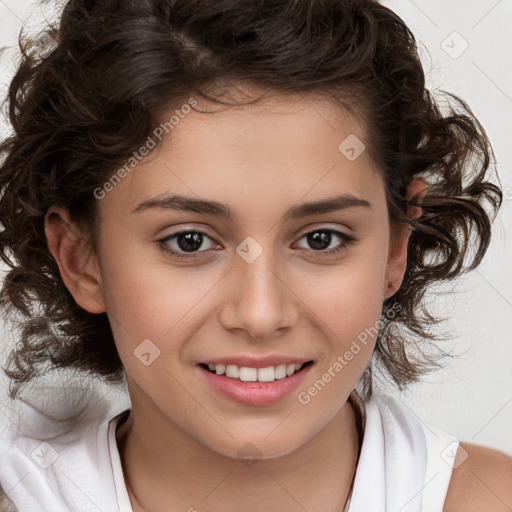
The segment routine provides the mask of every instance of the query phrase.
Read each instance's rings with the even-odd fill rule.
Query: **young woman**
[[[15,132],[1,145],[0,249],[10,269],[3,282],[2,301],[6,315],[22,314],[21,339],[7,362],[12,402],[4,411],[0,433],[0,476],[5,510],[136,512],[266,510],[323,512],[512,510],[512,459],[504,453],[465,443],[419,420],[396,397],[372,390],[372,369],[381,367],[401,390],[441,363],[442,349],[432,356],[438,338],[422,299],[429,286],[478,267],[490,243],[491,222],[501,203],[501,189],[491,181],[492,149],[482,127],[462,99],[449,96],[450,108],[443,112],[427,89],[413,35],[396,14],[373,0],[143,0],[69,0],[57,27],[48,30],[36,52],[26,49],[9,91],[10,121]],[[53,369],[67,369],[94,379],[126,384],[131,406],[98,398],[77,409],[84,396],[68,396],[69,417],[59,419],[21,398],[21,388]]]

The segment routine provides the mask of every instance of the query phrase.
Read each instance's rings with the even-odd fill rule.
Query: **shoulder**
[[[512,457],[500,451],[474,444],[461,442],[456,456],[451,478],[444,505],[443,512],[486,512],[490,510],[494,512],[510,512],[512,508]]]
[[[16,507],[14,505],[11,500],[8,499],[1,486],[0,487],[0,511],[3,512],[18,512]]]

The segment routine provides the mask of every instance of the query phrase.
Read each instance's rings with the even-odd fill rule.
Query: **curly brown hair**
[[[42,55],[31,49],[29,40],[20,36],[21,60],[7,93],[8,116],[14,132],[1,143],[0,255],[9,268],[0,293],[0,304],[5,316],[19,311],[21,336],[4,369],[10,380],[10,398],[17,397],[21,385],[42,374],[49,362],[53,369],[72,369],[115,383],[125,378],[106,313],[92,314],[79,307],[63,282],[56,262],[48,250],[44,227],[45,214],[53,204],[64,206],[94,248],[97,232],[97,200],[93,192],[151,135],[163,110],[181,98],[192,95],[223,103],[222,92],[237,82],[246,81],[267,90],[330,97],[365,119],[370,155],[385,179],[390,226],[411,225],[405,277],[399,291],[383,302],[382,323],[374,354],[362,377],[366,399],[372,394],[372,368],[380,368],[402,389],[436,367],[446,354],[440,347],[441,336],[430,328],[441,320],[430,313],[423,298],[430,285],[451,280],[480,264],[491,239],[491,224],[502,202],[502,192],[488,174],[495,164],[493,150],[484,129],[463,99],[443,91],[435,92],[445,101],[445,109],[426,86],[415,37],[399,16],[374,0],[70,0],[64,7],[59,21],[45,29],[47,41],[55,41],[56,47]],[[421,204],[423,216],[413,219],[407,216],[407,204],[418,204],[417,198],[407,201],[405,192],[412,179],[422,175],[429,185]]]

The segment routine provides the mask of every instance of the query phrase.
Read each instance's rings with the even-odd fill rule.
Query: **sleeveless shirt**
[[[0,485],[7,499],[0,512],[133,512],[125,484],[121,462],[116,440],[116,427],[127,417],[129,409],[124,402],[102,399],[73,422],[52,418],[24,402],[8,401],[0,410]],[[348,512],[442,512],[452,471],[455,453],[459,444],[456,438],[419,418],[399,399],[393,395],[375,391],[370,400],[364,403],[364,433]]]

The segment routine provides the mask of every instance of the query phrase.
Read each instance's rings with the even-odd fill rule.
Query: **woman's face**
[[[343,406],[366,366],[373,350],[383,299],[396,291],[403,276],[407,235],[405,231],[391,244],[384,184],[363,146],[366,136],[358,121],[329,102],[301,97],[275,98],[257,104],[205,114],[184,110],[162,145],[126,175],[99,200],[100,234],[94,269],[97,286],[96,312],[106,310],[126,373],[133,406],[173,423],[211,449],[232,457],[250,440],[263,458],[289,454],[321,430]],[[210,373],[204,363],[238,363],[242,367],[254,368],[313,361],[294,375],[261,384]],[[259,373],[251,369],[242,372],[249,380]],[[275,374],[267,370],[260,372],[261,379]],[[204,102],[199,102],[199,108],[214,110]],[[74,290],[78,302],[88,301]],[[168,121],[175,109],[161,118]]]

